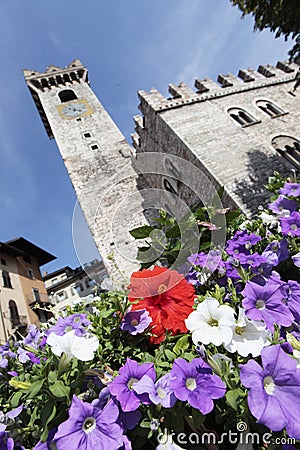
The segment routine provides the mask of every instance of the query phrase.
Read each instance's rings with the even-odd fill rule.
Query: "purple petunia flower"
[[[123,432],[122,428],[117,422],[119,414],[118,408],[111,399],[103,409],[99,409],[88,403],[82,401],[74,395],[72,401],[69,411],[69,419],[59,425],[58,430],[53,438],[55,442],[58,450],[69,450],[71,445],[75,449],[86,450],[95,449],[104,450],[118,450],[123,444]]]
[[[279,263],[284,261],[288,259],[290,254],[288,250],[288,240],[284,239],[280,241],[275,240],[271,242],[265,249],[263,253],[262,252],[262,256],[266,257],[268,262],[274,266],[277,266]]]
[[[292,258],[293,262],[296,267],[300,267],[300,252],[292,256]]]
[[[28,357],[28,352],[24,349],[20,347],[19,347],[17,351],[19,361],[22,363],[25,363],[30,360],[29,355]]]
[[[251,360],[244,365],[240,365],[240,376],[242,384],[249,389],[248,398],[249,409],[258,422],[263,424],[267,427],[274,431],[279,431],[285,428],[289,436],[296,439],[300,439],[300,404],[299,400],[300,384],[300,370],[296,368],[297,364],[296,360],[289,356],[281,349],[280,345],[274,345],[263,349],[261,353],[262,367],[255,361]]]
[[[136,335],[143,332],[150,324],[152,321],[151,317],[149,316],[149,312],[144,309],[143,310],[131,311],[128,312],[125,316],[120,326],[123,331],[128,331],[131,335]]]
[[[122,410],[126,412],[135,410],[139,407],[140,403],[147,404],[151,404],[148,394],[137,394],[133,388],[134,383],[136,383],[146,375],[154,381],[156,376],[154,368],[152,363],[139,364],[135,361],[127,358],[125,365],[119,369],[119,373],[109,385],[109,392],[120,402]]]
[[[298,212],[294,212],[288,217],[283,217],[279,218],[280,224],[282,230],[282,234],[285,236],[289,235],[296,236],[300,236],[300,213]]]
[[[236,255],[241,264],[243,268],[248,268],[250,269],[252,273],[265,276],[268,277],[270,276],[272,272],[273,264],[269,262],[267,258],[264,256],[257,253],[247,255],[243,254]]]
[[[283,285],[269,280],[268,279],[264,285],[260,285],[251,281],[247,282],[242,294],[244,297],[242,304],[248,317],[253,320],[264,320],[267,328],[274,332],[274,323],[287,327],[291,325],[293,321],[293,316],[288,307],[284,302],[286,295]]]
[[[277,214],[281,214],[284,210],[287,210],[291,212],[296,211],[298,205],[296,201],[290,200],[285,197],[281,195],[276,199],[276,200],[268,205],[268,208],[272,211]]]
[[[294,197],[299,197],[300,195],[300,184],[298,183],[293,183],[285,182],[284,186],[279,191],[279,193],[287,196]]]
[[[48,335],[53,332],[57,335],[62,336],[69,331],[73,330],[75,331],[75,335],[79,337],[83,336],[86,332],[86,327],[90,325],[91,322],[86,318],[86,314],[74,314],[63,318],[59,317],[55,325],[47,330],[46,333]]]
[[[249,233],[245,230],[241,231],[237,231],[233,237],[229,240],[227,241],[226,252],[230,255],[236,255],[240,253],[249,254],[249,249],[263,238],[259,237],[261,236],[256,235],[253,233]]]
[[[287,304],[294,317],[297,322],[300,322],[300,284],[297,282],[293,280],[289,280],[285,285],[287,293]]]
[[[212,373],[212,369],[200,358],[196,358],[189,362],[181,358],[179,358],[174,361],[173,366],[170,372],[170,389],[172,389],[177,399],[188,402],[193,407],[199,410],[204,415],[209,413],[214,407],[213,399],[217,399],[223,397],[225,394],[226,388],[220,377]]]
[[[173,392],[170,388],[170,374],[168,373],[162,377],[155,383],[149,376],[145,376],[138,382],[134,384],[134,389],[138,394],[147,393],[149,394],[149,398],[153,404],[157,405],[160,404],[166,408],[171,408],[175,404],[177,400]]]
[[[32,324],[30,326],[29,324],[28,332],[27,336],[23,339],[22,343],[25,345],[29,345],[34,348],[37,348],[38,344],[41,334],[39,330],[37,329],[36,325]]]
[[[0,432],[0,449],[3,450],[14,450],[14,442],[12,438],[10,437],[9,437],[8,433],[4,432]],[[20,448],[25,450],[23,446]]]

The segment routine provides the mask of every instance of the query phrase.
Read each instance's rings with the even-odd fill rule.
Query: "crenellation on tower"
[[[276,65],[277,68],[284,72],[288,73],[292,73],[299,70],[299,66],[295,63],[287,61],[278,61]]]
[[[238,77],[240,78],[246,83],[254,81],[258,78],[257,77],[255,71],[252,69],[250,68],[246,70],[244,69],[240,69],[238,73]]]
[[[182,82],[178,84],[180,85],[169,84],[169,89],[168,87],[169,92],[173,97],[173,99],[175,99],[179,98],[185,100],[185,99],[189,99],[194,96],[195,96],[195,92],[191,89],[183,82]]]
[[[173,98],[167,100],[161,97],[156,97],[155,101],[151,101],[151,108],[147,103],[150,94],[144,93],[142,111],[147,126],[143,129],[136,127],[134,141],[137,154],[145,152],[157,152],[176,155],[193,163],[210,178],[216,189],[223,185],[225,190],[224,196],[227,206],[238,207],[248,215],[255,211],[259,204],[264,204],[267,198],[267,194],[263,187],[275,170],[286,175],[293,168],[300,169],[300,109],[298,94],[291,95],[296,85],[299,66],[288,62],[279,62],[275,67],[271,65],[260,66],[257,71],[250,68],[246,70],[239,70],[237,78],[233,74],[218,75],[218,84],[208,78],[195,80],[196,93],[182,83],[177,86],[171,84],[169,90]],[[182,198],[187,200],[188,196],[183,186],[177,185],[171,178],[167,181],[149,176],[148,184],[176,192]],[[279,142],[283,148],[278,148]],[[284,140],[286,147],[282,144]]]
[[[276,73],[274,69],[274,66],[266,65],[260,65],[258,68],[258,72],[262,74],[263,76],[267,78],[274,77],[276,76]]]
[[[229,72],[227,75],[219,74],[217,79],[218,83],[220,83],[223,89],[224,88],[236,86],[238,86],[239,87],[242,83],[242,81]]]

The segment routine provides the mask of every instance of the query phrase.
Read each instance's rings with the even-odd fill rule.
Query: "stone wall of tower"
[[[24,70],[25,77],[42,118],[49,136],[55,138],[87,223],[108,271],[116,279],[121,279],[119,271],[123,272],[127,280],[132,271],[138,269],[139,265],[135,262],[136,246],[133,238],[129,235],[128,230],[146,222],[142,215],[130,214],[130,207],[126,208],[127,202],[132,203],[131,199],[134,194],[136,211],[142,211],[142,198],[136,186],[136,174],[131,163],[132,149],[120,131],[94,94],[87,81],[87,71],[77,59],[65,70],[51,65],[44,74]],[[63,118],[59,112],[61,102],[58,94],[65,89],[72,89],[79,100],[84,99],[92,109],[93,113],[77,118]],[[69,77],[71,71],[77,74],[80,70],[82,78],[74,79]],[[51,77],[55,82],[49,83]],[[118,210],[119,204],[123,207]]]
[[[265,204],[268,195],[263,187],[270,175],[276,170],[283,174],[291,173],[291,167],[272,146],[272,139],[279,135],[285,135],[300,140],[300,88],[294,91],[299,66],[280,62],[276,66],[260,66],[258,70],[240,70],[238,78],[231,75],[219,75],[217,84],[210,79],[196,80],[197,93],[183,83],[168,86],[172,97],[167,99],[154,89],[147,93],[143,91],[139,92],[141,111],[144,117],[135,116],[136,132],[133,136],[133,144],[138,153],[153,151],[177,155],[193,163],[204,172],[218,189],[221,185],[225,187],[224,203],[233,207],[238,206],[248,215],[255,211],[259,204]],[[233,119],[227,111],[231,108],[241,108],[251,115],[254,120],[251,124],[242,126]],[[256,105],[257,100],[268,100],[280,107],[283,113],[273,117],[269,116]],[[150,179],[150,183],[161,187],[162,179],[158,177]],[[182,185],[177,193],[181,196],[185,197],[185,189]],[[174,185],[174,179],[170,178],[170,183]],[[187,200],[190,195],[186,194]]]

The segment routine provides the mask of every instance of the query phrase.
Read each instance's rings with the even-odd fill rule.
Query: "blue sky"
[[[192,88],[194,79],[208,76],[215,80],[218,74],[230,72],[237,75],[239,68],[256,68],[260,65],[287,59],[291,42],[285,42],[267,31],[253,34],[253,21],[251,17],[241,20],[239,11],[231,6],[229,0],[153,0],[149,2],[138,0],[86,0],[82,2],[75,0],[13,0],[0,2],[0,53],[1,67],[0,78],[0,242],[22,235],[56,256],[57,260],[42,268],[51,271],[66,265],[74,267],[83,262],[82,249],[92,247],[77,208],[75,209],[77,258],[72,236],[72,219],[76,202],[76,197],[55,143],[48,138],[24,81],[22,73],[23,68],[43,71],[51,64],[63,67],[78,57],[88,69],[92,88],[128,140],[134,128],[132,116],[138,113],[137,90],[148,90],[153,86],[166,95],[169,83],[187,82]]]

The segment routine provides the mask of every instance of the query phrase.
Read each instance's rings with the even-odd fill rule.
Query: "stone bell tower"
[[[77,58],[65,68],[49,66],[44,73],[28,70],[23,71],[26,82],[50,139],[55,139],[84,214],[86,221],[105,264],[109,274],[119,278],[119,271],[124,272],[127,276],[134,270],[138,269],[138,264],[134,262],[136,249],[134,241],[127,230],[146,222],[142,215],[130,214],[134,203],[134,211],[143,211],[142,198],[136,186],[136,174],[131,163],[131,147],[92,91],[88,79],[88,71]]]

